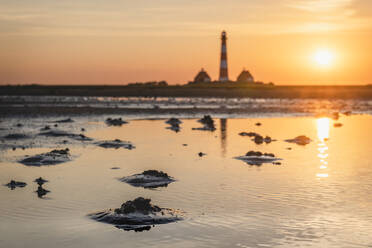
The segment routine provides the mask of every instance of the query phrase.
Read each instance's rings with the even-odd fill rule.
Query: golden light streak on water
[[[317,119],[317,132],[319,140],[323,142],[324,142],[326,138],[327,140],[329,137],[330,123],[330,119],[328,118],[321,118]]]
[[[328,147],[325,141],[330,138],[329,137],[330,123],[330,119],[328,118],[320,118],[316,120],[317,128],[317,135],[320,142],[318,144],[318,149],[319,153],[317,155],[320,159],[321,164],[319,168],[322,170],[324,170],[328,169],[327,164],[329,163],[325,160],[328,158]],[[317,173],[316,176],[318,178],[326,178],[330,175],[327,173]]]

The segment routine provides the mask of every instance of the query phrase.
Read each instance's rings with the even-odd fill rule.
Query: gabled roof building
[[[243,69],[243,70],[237,78],[237,80],[235,81],[239,82],[254,83],[254,79],[251,73],[247,70]]]
[[[207,72],[202,68],[200,72],[196,75],[193,82],[196,83],[202,83],[211,82],[211,79]]]

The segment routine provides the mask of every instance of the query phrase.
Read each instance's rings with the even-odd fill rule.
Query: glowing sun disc
[[[314,58],[317,64],[321,66],[330,66],[332,64],[333,60],[333,55],[330,51],[326,50],[320,50],[316,52]]]

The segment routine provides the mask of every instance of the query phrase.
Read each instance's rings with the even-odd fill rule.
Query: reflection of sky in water
[[[201,125],[194,119],[184,119],[179,134],[168,130],[164,120],[134,120],[121,127],[107,127],[104,123],[105,117],[73,117],[75,123],[59,124],[59,129],[77,133],[84,126],[87,131],[83,134],[96,140],[118,139],[131,141],[137,148],[132,150],[120,149],[104,149],[85,142],[58,143],[57,139],[37,138],[28,141],[35,141],[35,148],[2,151],[0,163],[0,181],[2,185],[12,179],[28,182],[27,187],[11,191],[5,187],[0,187],[0,247],[24,247],[25,242],[35,247],[163,247],[351,247],[368,247],[371,243],[372,218],[371,214],[372,169],[370,165],[372,150],[370,145],[372,116],[341,117],[342,128],[334,129],[331,124],[333,120],[308,118],[273,118],[215,119],[216,132],[194,131],[190,130]],[[162,207],[176,208],[186,211],[186,220],[176,223],[153,227],[149,232],[139,233],[121,231],[112,226],[91,221],[85,215],[92,212],[120,206],[123,202],[139,196],[151,197],[154,203]],[[159,169],[176,178],[176,182],[165,188],[150,190],[132,187],[116,179],[139,172],[147,169]],[[18,164],[16,160],[26,155],[31,155],[67,146],[71,149],[73,161],[52,167],[32,168]],[[283,159],[281,165],[264,164],[258,168],[232,158],[244,154],[250,150],[270,152]],[[2,124],[6,128],[13,127],[12,131],[19,132],[26,130],[31,135],[56,118],[47,118],[5,120]],[[264,136],[268,135],[278,141],[268,144],[256,145],[250,138],[237,135],[242,131],[259,133]],[[49,180],[44,187],[50,191],[45,200],[39,199],[35,193],[37,185],[32,181],[40,176]],[[299,146],[282,141],[303,134],[314,140],[309,145]],[[20,121],[26,125],[18,129],[13,126]],[[201,158],[197,154],[204,151],[207,155]],[[262,127],[255,126],[255,122],[262,122]],[[6,134],[1,129],[1,137]],[[117,171],[111,167],[121,167]]]

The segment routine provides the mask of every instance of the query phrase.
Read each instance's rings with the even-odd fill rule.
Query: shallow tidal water
[[[24,133],[30,135],[29,139],[13,141],[2,141],[0,153],[0,184],[6,184],[12,179],[28,183],[27,187],[11,190],[4,186],[0,186],[0,247],[219,247],[372,247],[372,116],[368,115],[343,116],[337,121],[326,118],[304,117],[283,117],[231,119],[215,119],[217,130],[213,132],[192,130],[201,125],[194,119],[182,119],[181,131],[177,133],[166,128],[165,119],[151,120],[131,120],[121,127],[107,126],[104,122],[105,116],[76,117],[74,123],[59,123],[58,129],[79,133],[82,126],[87,130],[83,133],[95,141],[117,139],[133,142],[134,150],[101,148],[90,142],[83,142],[69,139],[37,136],[38,130],[47,124],[52,126],[54,120],[64,118],[40,117],[25,119],[18,117],[3,118],[0,124],[2,137],[10,133]],[[161,207],[184,210],[184,221],[156,226],[145,232],[123,231],[112,225],[97,222],[88,218],[87,214],[104,209],[120,207],[121,203],[139,196],[151,198],[153,203]],[[166,187],[151,189],[136,188],[119,181],[121,177],[139,173],[148,169],[162,170],[177,180]],[[74,160],[62,164],[40,167],[29,167],[16,162],[26,155],[32,155],[67,146]],[[251,150],[274,153],[277,157],[282,158],[281,165],[265,164],[261,166],[253,166],[233,158]],[[238,135],[244,131],[268,135],[277,140],[269,144],[256,145],[250,138]],[[50,181],[43,186],[51,192],[40,199],[35,192],[37,185],[32,181],[40,176]],[[309,145],[301,146],[283,141],[303,134],[313,139]],[[344,126],[336,128],[332,125],[338,121]],[[198,152],[205,152],[207,156],[199,157]],[[24,127],[15,127],[20,121]],[[261,122],[262,126],[256,126],[255,122]],[[23,151],[20,147],[27,146]],[[16,146],[16,150],[9,149]]]

